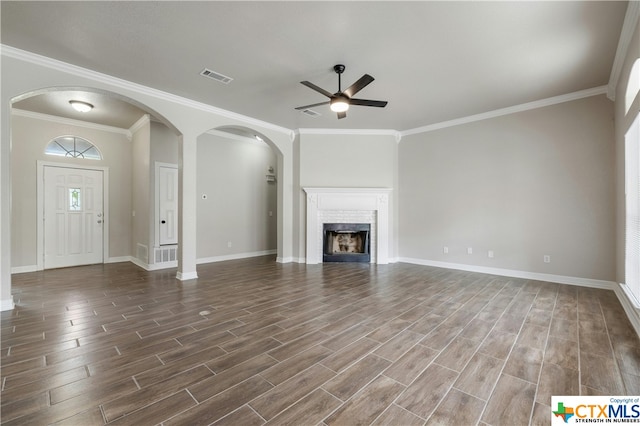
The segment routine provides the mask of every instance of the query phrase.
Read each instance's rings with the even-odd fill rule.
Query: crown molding
[[[399,143],[401,136],[401,132],[391,129],[339,129],[309,128],[301,128],[296,131],[297,134],[304,135],[357,135],[380,136],[393,136]]]
[[[613,64],[607,89],[607,95],[610,100],[615,101],[617,85],[621,74],[623,65],[627,54],[629,45],[632,39],[636,26],[640,20],[640,1],[629,1],[622,28]]]
[[[352,135],[393,136],[398,144],[404,136],[432,131],[539,108],[603,94],[609,95],[611,81],[608,86],[601,86],[558,96],[504,108],[402,131],[390,129],[344,129],[302,128],[293,130],[196,101],[80,67],[33,53],[0,44],[0,50],[3,55],[48,68],[54,69],[74,75],[135,92],[239,121],[251,126],[256,126],[272,130],[287,135],[292,142],[296,135]],[[640,1],[631,1],[629,5],[623,28],[624,35],[630,31],[624,29],[633,25],[626,23],[634,18],[637,22],[640,12]],[[631,35],[626,36],[630,39],[633,33],[631,29]]]
[[[135,122],[128,130],[130,133],[132,135],[146,124],[150,123],[150,115],[148,114],[144,114],[140,119]]]
[[[248,125],[269,129],[287,135],[289,139],[293,137],[293,130],[260,120],[216,107],[156,89],[152,88],[88,69],[2,44],[0,44],[0,51],[2,55],[48,68],[53,69],[84,78],[97,81],[106,84],[191,108],[210,113],[241,122]]]
[[[104,125],[73,119],[40,113],[33,112],[15,108],[13,107],[11,111],[12,115],[58,123],[60,124],[69,125],[102,131],[120,134],[124,135],[127,139],[131,140],[132,133],[127,129]]]
[[[205,132],[206,134],[226,139],[231,140],[235,140],[249,143],[261,146],[269,146],[267,142],[258,140],[254,138],[247,136],[240,135],[215,129],[211,129]]]
[[[607,94],[607,86],[600,86],[594,88],[579,91],[567,94],[531,102],[504,108],[442,122],[412,129],[401,132],[401,137],[438,130],[442,129],[498,117],[511,114],[540,108],[599,95]]]

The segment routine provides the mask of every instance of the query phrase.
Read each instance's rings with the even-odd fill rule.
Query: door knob
[[[166,224],[166,220],[161,220],[162,225],[163,224]]]

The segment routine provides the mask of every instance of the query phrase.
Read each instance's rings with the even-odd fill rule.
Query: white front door
[[[178,174],[178,169],[175,167],[159,166],[156,178],[158,181],[158,191],[157,195],[158,201],[158,213],[159,223],[157,224],[159,231],[159,245],[172,245],[178,243]]]
[[[55,268],[90,264],[103,263],[103,228],[105,218],[103,208],[103,171],[49,166],[44,166],[44,269]]]

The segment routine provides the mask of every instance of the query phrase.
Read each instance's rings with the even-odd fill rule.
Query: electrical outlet
[[[444,254],[448,254],[449,252],[449,248],[446,246],[443,247],[443,252]]]
[[[549,255],[544,255],[543,258],[544,263],[551,263],[551,256]]]
[[[488,257],[490,258],[494,258],[494,252],[493,250],[489,250],[488,253]]]
[[[227,247],[230,248],[232,247],[232,242],[230,241],[227,242]]]
[[[472,253],[473,255],[473,251],[472,247],[468,247],[467,250],[467,254],[471,255]]]

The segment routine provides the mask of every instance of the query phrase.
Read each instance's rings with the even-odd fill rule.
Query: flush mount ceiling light
[[[81,112],[87,112],[93,109],[93,105],[89,103],[81,101],[76,100],[72,100],[68,102],[70,103],[70,104],[76,111]]]

